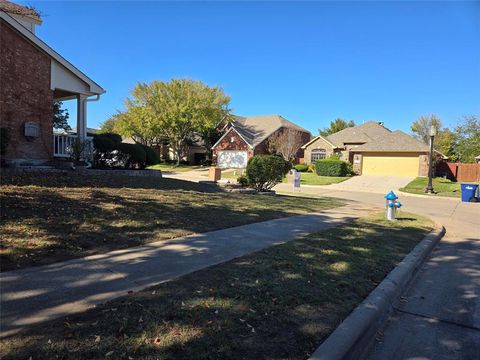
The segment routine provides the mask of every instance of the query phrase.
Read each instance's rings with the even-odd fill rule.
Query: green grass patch
[[[433,227],[431,220],[403,212],[397,222],[385,221],[383,212],[284,244],[276,246],[215,266],[187,275],[172,281],[110,302],[83,313],[54,321],[13,336],[0,343],[4,359],[50,359],[61,358],[82,359],[101,358],[126,359],[306,359],[341,322],[384,278]]]
[[[158,164],[147,167],[147,169],[156,170],[169,171],[182,172],[205,168],[200,166],[182,165],[175,166],[174,164]]]
[[[461,182],[453,182],[448,179],[439,177],[432,179],[433,188],[437,196],[451,197],[455,197],[457,198],[461,197]],[[416,194],[425,194],[425,189],[428,183],[428,178],[424,177],[417,177],[407,185],[399,190],[404,192]]]
[[[323,176],[318,176],[317,174],[309,172],[305,172],[301,173],[301,184],[308,185],[327,185],[334,184],[342,182],[351,178],[352,177],[345,177]],[[286,177],[283,181],[284,183],[288,182],[288,178]]]
[[[237,194],[223,192],[212,186],[174,179],[149,177],[109,176],[83,176],[75,174],[30,173],[18,174],[3,172],[1,179],[0,207],[1,213],[0,234],[0,269],[3,271],[51,263],[76,257],[80,257],[182,236],[322,210],[343,204],[340,200],[328,199],[305,199],[300,201],[293,197]]]

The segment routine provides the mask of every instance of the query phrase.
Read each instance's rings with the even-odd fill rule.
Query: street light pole
[[[430,127],[430,134],[429,132],[430,138],[430,143],[429,162],[428,183],[428,184],[425,190],[426,193],[433,194],[434,192],[432,181],[434,168],[433,170],[433,150],[434,138],[436,135],[436,127],[432,124]]]

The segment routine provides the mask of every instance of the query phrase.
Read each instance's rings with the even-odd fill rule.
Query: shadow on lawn
[[[7,171],[3,171],[0,180],[0,185],[27,186],[33,186],[57,188],[112,188],[116,189],[121,188],[169,190],[186,191],[192,191],[205,193],[222,192],[220,188],[214,186],[176,179],[153,177],[131,176],[126,176],[114,175],[115,170],[111,170],[113,175],[109,176],[99,175],[80,175],[73,172],[58,173],[44,172],[26,172],[22,173]]]
[[[373,221],[364,221],[357,228],[353,222],[340,227],[239,258],[223,264],[195,272],[168,283],[112,301],[82,314],[51,322],[5,341],[5,358],[26,358],[33,354],[38,358],[51,358],[59,355],[64,358],[100,358],[108,354],[114,358],[210,359],[283,358],[305,359],[348,314],[423,237],[429,230],[398,223],[388,228]],[[196,246],[200,252],[205,251],[205,243],[200,240]]]
[[[295,199],[277,197],[267,199],[263,197],[246,195],[217,192],[208,194],[195,191],[184,191],[183,181],[173,195],[169,189],[135,189],[119,187],[124,183],[117,184],[117,188],[110,188],[109,179],[97,185],[106,186],[101,188],[88,188],[93,177],[84,177],[82,181],[83,187],[62,187],[62,183],[45,187],[17,186],[6,187],[1,196],[2,238],[3,248],[0,257],[0,266],[2,271],[11,270],[21,267],[51,263],[75,257],[85,256],[177,237],[288,216],[310,211],[313,203],[319,209],[336,205],[332,200],[319,199],[307,201],[303,204]],[[31,183],[42,184],[45,179],[35,182],[31,179]],[[79,180],[71,179],[74,183]]]

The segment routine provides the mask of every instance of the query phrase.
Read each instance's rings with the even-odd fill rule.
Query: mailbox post
[[[294,169],[290,170],[290,172],[292,176],[292,187],[293,185],[292,191],[294,192],[297,190],[295,189],[300,189],[301,177],[301,173],[297,171]]]

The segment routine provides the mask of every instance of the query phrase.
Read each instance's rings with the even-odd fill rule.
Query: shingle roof
[[[326,137],[332,143],[339,147],[343,147],[345,143],[366,143],[370,141],[374,140],[392,132],[377,122],[370,121],[361,125],[353,127],[346,128],[340,131],[330,135]]]
[[[399,130],[395,130],[397,131],[389,132],[383,136],[376,138],[375,141],[368,142],[351,150],[356,152],[373,151],[383,152],[386,151],[411,152],[428,152],[430,148],[426,144]]]
[[[40,13],[37,11],[32,7],[27,7],[5,0],[0,0],[0,11],[3,11],[12,14],[26,16],[38,21],[41,21]]]
[[[309,131],[293,123],[279,115],[264,115],[260,116],[248,116],[250,117],[235,116],[232,125],[235,129],[245,140],[252,148],[258,145],[279,128],[283,127],[309,133]]]

